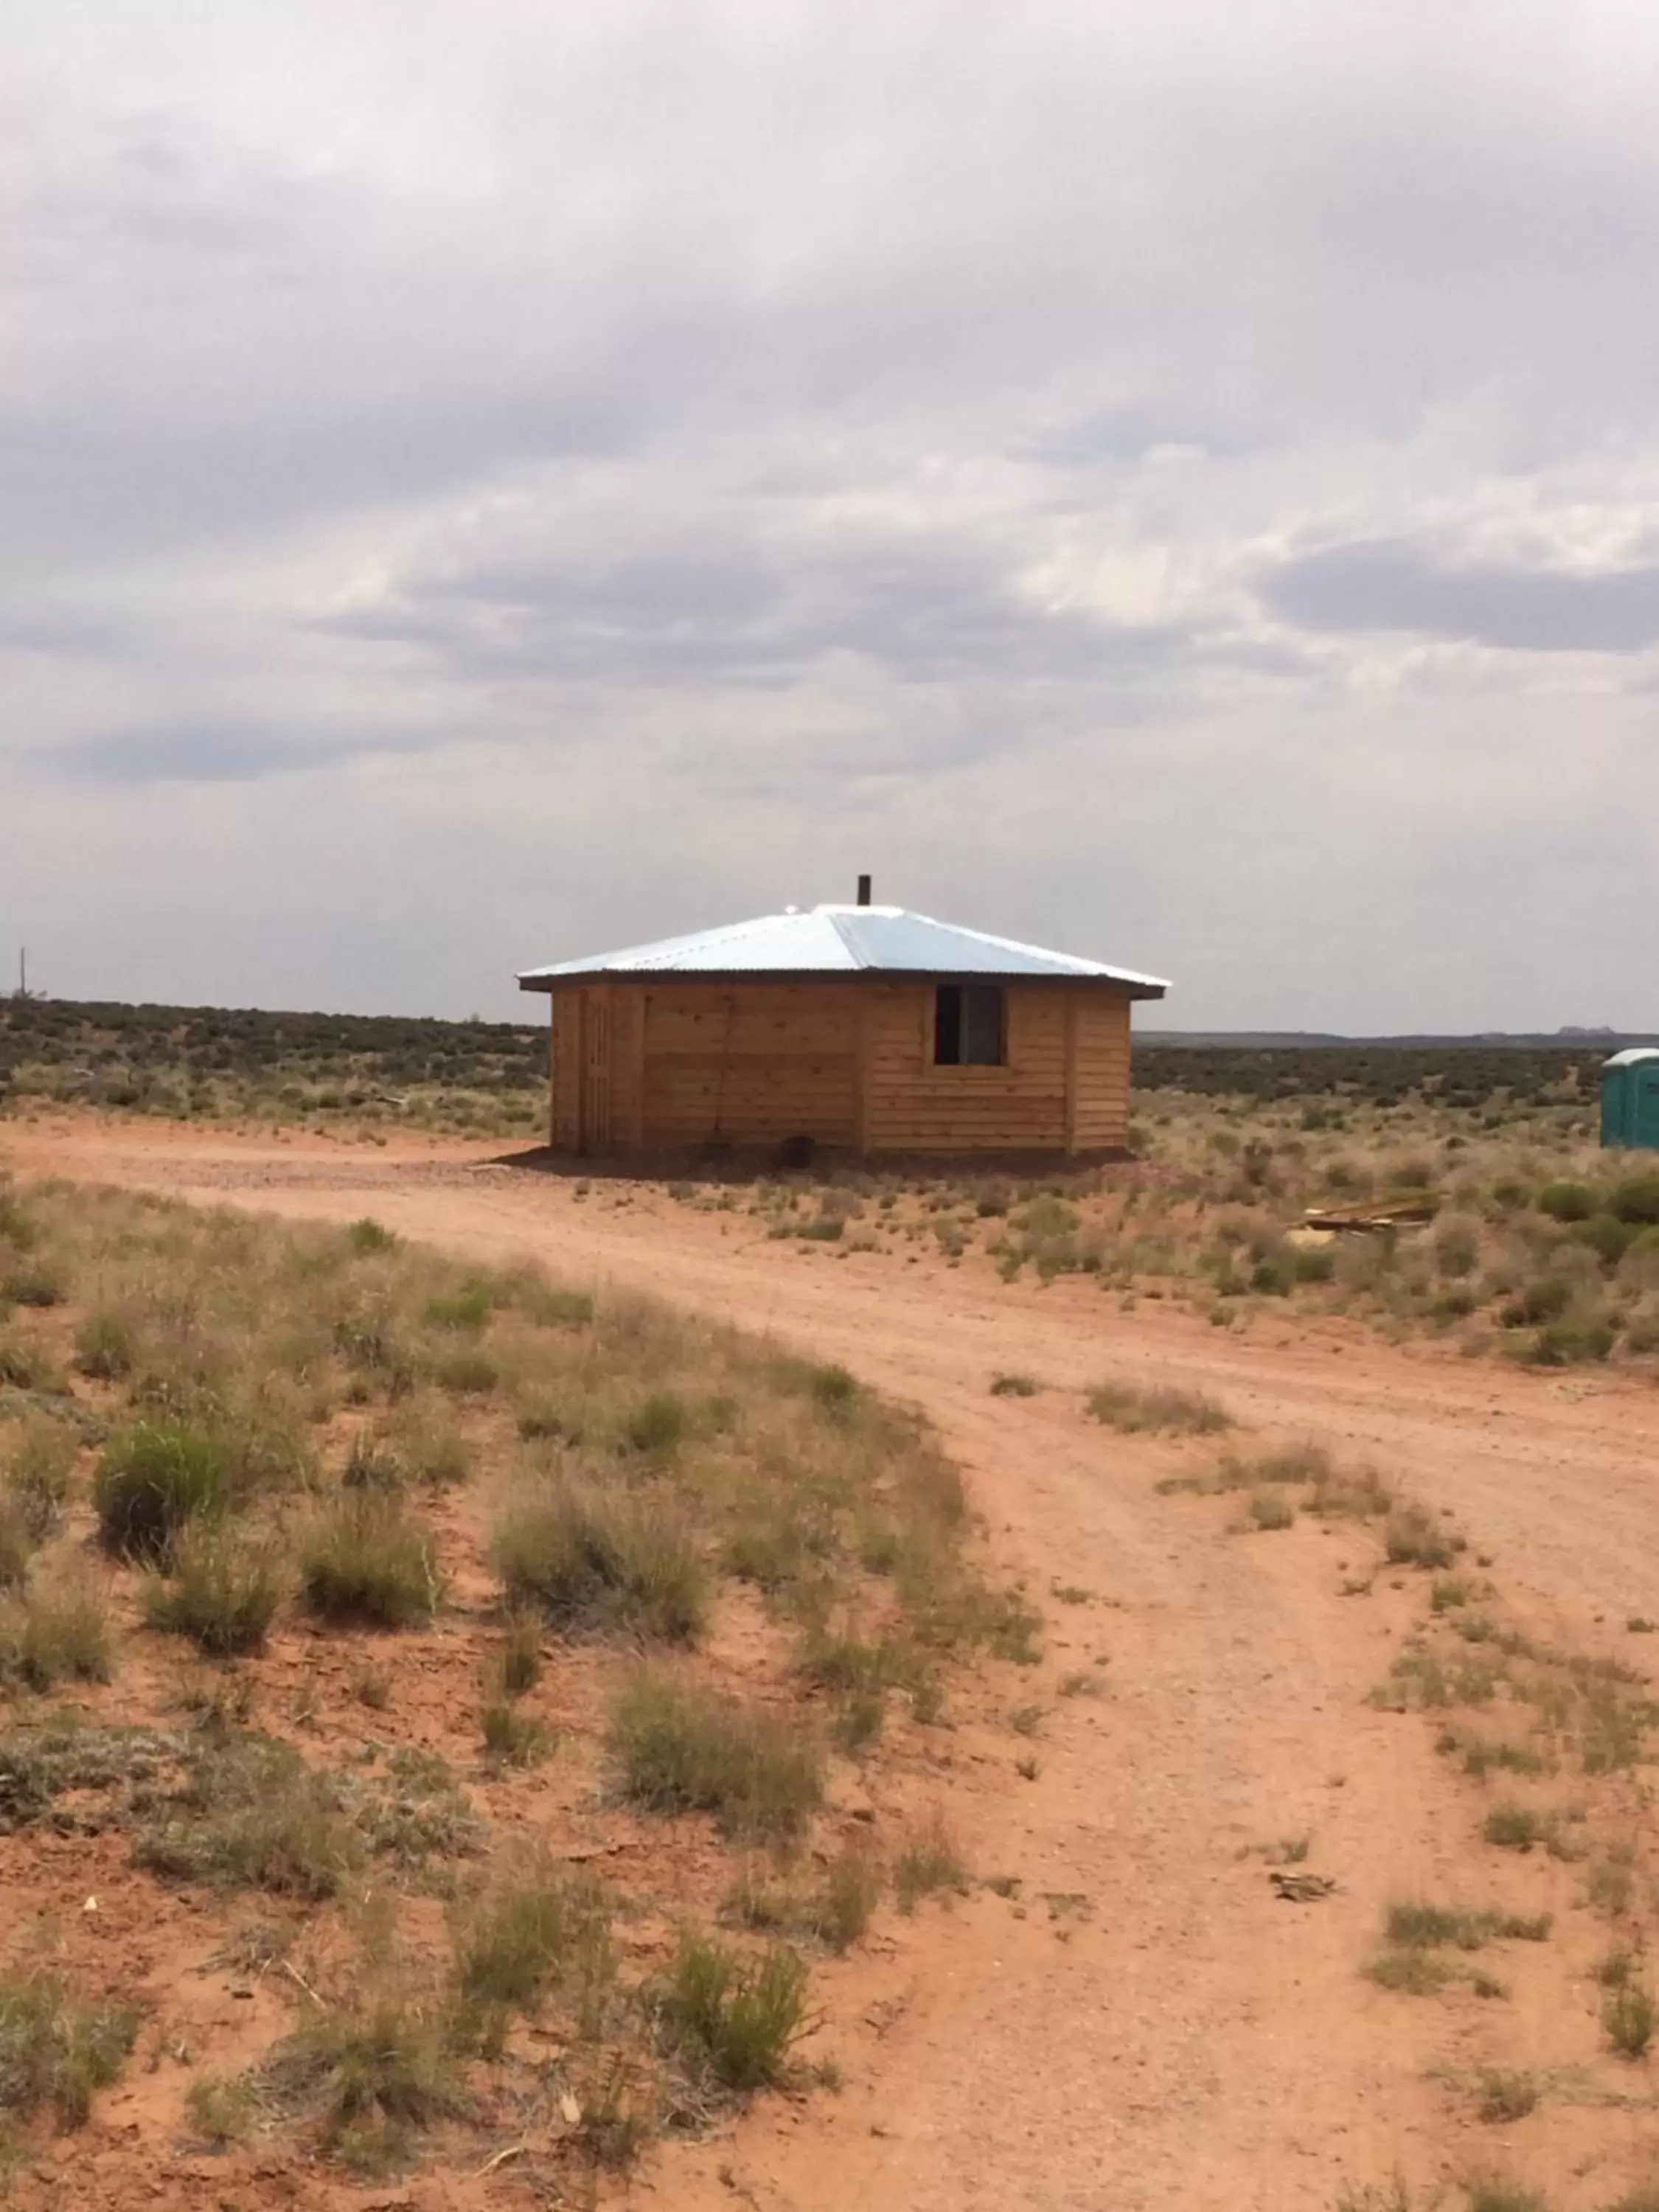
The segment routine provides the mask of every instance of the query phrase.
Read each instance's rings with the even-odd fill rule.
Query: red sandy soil
[[[1090,1281],[1001,1285],[929,1255],[913,1261],[768,1239],[750,1217],[687,1209],[652,1184],[572,1178],[491,1163],[485,1146],[433,1140],[377,1147],[66,1117],[0,1127],[0,1163],[313,1219],[373,1215],[407,1236],[492,1261],[531,1255],[568,1282],[656,1293],[777,1337],[922,1407],[966,1470],[998,1566],[1024,1580],[1048,1617],[1047,1656],[1023,1692],[1045,1711],[1036,1739],[962,1762],[950,1813],[975,1873],[1018,1877],[1018,1901],[989,1893],[896,1923],[822,1981],[843,2089],[763,2101],[712,2139],[656,2152],[630,2188],[679,2212],[744,2204],[777,2212],[1323,2211],[1398,2170],[1425,2192],[1478,2172],[1515,2172],[1563,2209],[1601,2207],[1659,2166],[1659,2116],[1646,2074],[1603,2053],[1589,1967],[1609,1934],[1579,1903],[1583,1870],[1480,1844],[1480,1795],[1433,1753],[1434,1722],[1365,1703],[1425,1602],[1421,1580],[1382,1576],[1369,1598],[1341,1595],[1345,1571],[1371,1564],[1376,1540],[1346,1524],[1240,1536],[1236,1504],[1154,1494],[1158,1476],[1212,1463],[1213,1445],[1119,1436],[1084,1419],[1079,1392],[1094,1382],[1172,1382],[1214,1393],[1243,1425],[1243,1449],[1311,1438],[1455,1514],[1522,1620],[1574,1648],[1642,1660],[1626,1617],[1659,1617],[1659,1392],[1613,1374],[1554,1377],[1385,1345],[1348,1327],[1226,1332],[1146,1301],[1127,1314]],[[1360,1976],[1388,1900],[1406,1893],[1557,1913],[1555,1938],[1504,1950],[1510,2002],[1390,1995]],[[425,2207],[514,2202],[510,2164],[484,2183],[430,2172],[377,2188],[236,2201]],[[1484,2065],[1536,2069],[1550,2092],[1529,2118],[1497,2127],[1477,2119],[1468,2083]],[[1253,1847],[1304,1833],[1336,1893],[1312,1905],[1279,1902]],[[65,2144],[62,2205],[116,2200]],[[1046,1386],[1035,1398],[990,1397],[997,1371],[1026,1371]],[[1098,1662],[1106,1694],[1058,1698],[1063,1677]]]

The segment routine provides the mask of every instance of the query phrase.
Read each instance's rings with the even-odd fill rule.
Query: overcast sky
[[[0,960],[21,939],[53,994],[515,1016],[514,969],[877,884],[877,897],[1172,976],[1157,1024],[1413,1029],[1659,1024],[1659,19],[1646,0],[1132,0],[860,6],[787,0],[116,1],[9,13],[0,115]]]

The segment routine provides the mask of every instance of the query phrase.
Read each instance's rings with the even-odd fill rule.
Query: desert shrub
[[[784,1946],[773,1947],[750,1960],[716,1939],[689,1931],[681,1939],[659,2005],[665,2030],[684,2059],[726,2089],[744,2094],[781,2081],[790,2049],[802,2026],[807,1977],[805,1966],[797,1954]]]
[[[487,1757],[505,1765],[523,1768],[534,1765],[550,1752],[556,1740],[555,1731],[547,1724],[502,1697],[487,1700],[481,1715],[481,1732]]]
[[[1086,1401],[1087,1411],[1094,1419],[1121,1431],[1204,1434],[1218,1432],[1232,1425],[1231,1416],[1218,1401],[1202,1394],[1164,1387],[1141,1388],[1108,1383],[1091,1389]]]
[[[465,1333],[482,1332],[491,1318],[493,1300],[489,1285],[477,1281],[455,1292],[437,1295],[429,1299],[425,1309],[426,1322],[434,1328]]]
[[[1421,1950],[1449,1947],[1472,1952],[1492,1940],[1547,1941],[1553,1925],[1551,1915],[1522,1916],[1495,1910],[1441,1906],[1419,1899],[1390,1904],[1385,1919],[1385,1934],[1389,1943]]]
[[[64,2128],[80,2126],[88,2117],[94,2094],[117,2080],[137,2034],[137,2015],[134,2011],[84,2002],[59,1975],[37,1968],[0,1974],[0,2114],[25,2118],[49,2106]]]
[[[1500,1324],[1510,1328],[1537,1326],[1558,1321],[1565,1315],[1572,1300],[1572,1284],[1563,1276],[1547,1276],[1523,1287],[1499,1310]]]
[[[677,1393],[659,1390],[649,1394],[628,1418],[625,1429],[626,1440],[635,1451],[661,1457],[672,1454],[684,1438],[689,1426],[689,1414],[684,1401]]]
[[[1563,1223],[1579,1223],[1588,1220],[1596,1211],[1597,1200],[1595,1193],[1588,1185],[1579,1182],[1561,1180],[1547,1182],[1538,1192],[1535,1203],[1539,1210],[1552,1218]]]
[[[1602,2025],[1612,2046],[1624,2056],[1635,2059],[1647,2056],[1659,2017],[1653,1995],[1644,1985],[1633,1979],[1625,1979],[1611,1989],[1602,2006]]]
[[[369,1256],[394,1249],[398,1241],[394,1234],[372,1217],[362,1217],[349,1225],[345,1234],[353,1252],[360,1256]]]
[[[277,2049],[266,2071],[288,2095],[319,2106],[325,2138],[347,2163],[368,2169],[380,2167],[405,2151],[409,2136],[461,2108],[463,2098],[444,2005],[425,1993],[394,1984],[348,1996],[313,2008],[298,2030]]]
[[[1623,1177],[1614,1185],[1608,1196],[1607,1209],[1619,1221],[1644,1226],[1659,1224],[1659,1172],[1644,1171]]]
[[[1577,1239],[1593,1249],[1605,1267],[1614,1268],[1642,1232],[1636,1225],[1620,1222],[1610,1213],[1599,1212],[1583,1222],[1574,1231]]]
[[[611,1742],[626,1796],[651,1810],[709,1810],[728,1832],[790,1836],[800,1831],[820,1801],[823,1784],[820,1752],[796,1725],[719,1692],[643,1668],[625,1686],[612,1712]]]
[[[862,1937],[880,1897],[883,1885],[882,1869],[874,1853],[868,1846],[855,1843],[844,1848],[829,1864],[820,1890],[809,1900],[803,1921],[810,1932],[833,1951],[843,1954]]]
[[[9,1304],[45,1310],[63,1304],[68,1296],[68,1279],[61,1262],[41,1255],[16,1262],[0,1277],[0,1306]]]
[[[1030,1397],[1037,1394],[1042,1386],[1030,1376],[1018,1372],[997,1373],[991,1382],[989,1394],[994,1396]]]
[[[38,1544],[19,1499],[9,1493],[0,1493],[0,1592],[21,1586]]]
[[[0,1678],[10,1675],[44,1692],[67,1680],[106,1681],[113,1668],[113,1647],[109,1626],[107,1595],[91,1576],[65,1570],[54,1577],[35,1578],[26,1592],[10,1596],[0,1607]]]
[[[1491,1808],[1482,1825],[1483,1839],[1499,1847],[1525,1851],[1547,1838],[1550,1826],[1545,1817],[1534,1809],[1509,1801]]]
[[[261,1650],[282,1596],[282,1578],[277,1548],[270,1537],[238,1527],[198,1523],[186,1526],[174,1543],[167,1576],[154,1578],[143,1596],[144,1618],[155,1629],[189,1637],[210,1656],[224,1656]]]
[[[351,1439],[340,1478],[343,1487],[352,1490],[396,1491],[404,1483],[406,1470],[401,1459],[386,1435],[361,1430]]]
[[[1492,2124],[1511,2123],[1527,2116],[1536,2108],[1539,2100],[1538,2085],[1532,2075],[1519,2071],[1488,2069],[1481,2075],[1476,2110],[1481,2120]]]
[[[1524,1353],[1530,1364],[1557,1367],[1607,1359],[1617,1341],[1616,1329],[1605,1321],[1555,1321],[1539,1331]]]
[[[1438,1571],[1450,1566],[1466,1545],[1456,1533],[1419,1506],[1407,1504],[1396,1507],[1387,1522],[1384,1535],[1385,1556],[1390,1565],[1411,1565]]]
[[[362,1856],[362,1835],[343,1814],[337,1790],[289,1746],[255,1732],[209,1729],[189,1746],[185,1777],[179,1788],[153,1802],[134,1845],[134,1863],[163,1876],[225,1888],[253,1887],[313,1902],[332,1897]]]
[[[35,1416],[19,1424],[11,1438],[3,1468],[4,1488],[34,1542],[41,1542],[58,1527],[69,1495],[79,1445],[73,1431],[62,1423],[46,1416]]]
[[[370,1490],[343,1491],[302,1530],[297,1551],[301,1597],[310,1610],[330,1621],[354,1620],[391,1629],[428,1620],[437,1607],[442,1588],[432,1532],[424,1522],[406,1512],[397,1495]]]
[[[125,1313],[100,1306],[87,1315],[76,1332],[76,1364],[80,1372],[93,1380],[119,1381],[132,1372],[137,1358],[135,1333],[131,1320]]]
[[[543,1623],[538,1613],[527,1609],[516,1613],[507,1620],[496,1660],[496,1679],[503,1695],[517,1698],[535,1686],[541,1675]]]
[[[900,1912],[912,1914],[922,1898],[945,1890],[961,1893],[967,1887],[967,1869],[953,1838],[940,1814],[907,1840],[894,1865],[894,1888]]]
[[[589,1881],[556,1870],[550,1864],[532,1861],[518,1868],[458,1913],[453,1949],[455,1982],[463,2005],[485,2015],[528,2009],[546,1987],[575,1973],[587,1982],[608,1978],[614,1967],[610,1949],[610,1916],[601,1891]]]
[[[496,1389],[501,1381],[500,1370],[494,1360],[478,1346],[466,1346],[444,1354],[433,1364],[432,1376],[441,1389],[454,1396],[488,1396]]]
[[[701,1632],[708,1614],[708,1575],[688,1529],[672,1510],[659,1500],[561,1475],[513,1500],[495,1533],[490,1555],[509,1601],[519,1607],[536,1607],[551,1623],[562,1627],[632,1627],[669,1640],[688,1640]]]
[[[27,1391],[57,1391],[62,1387],[60,1375],[49,1347],[34,1335],[21,1328],[0,1328],[0,1384]]]
[[[228,1474],[225,1451],[217,1439],[198,1429],[177,1422],[137,1423],[113,1439],[102,1455],[94,1476],[94,1497],[105,1546],[120,1556],[165,1562],[187,1521],[218,1512],[227,1502]]]
[[[384,1441],[410,1480],[433,1489],[456,1487],[466,1480],[472,1470],[473,1449],[447,1407],[423,1393],[406,1400],[391,1418]]]
[[[1249,1502],[1252,1523],[1260,1531],[1278,1531],[1291,1528],[1295,1519],[1295,1507],[1291,1498],[1279,1490],[1263,1488],[1253,1492]]]

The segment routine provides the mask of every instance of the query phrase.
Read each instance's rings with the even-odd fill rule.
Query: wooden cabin
[[[552,1147],[591,1155],[779,1151],[796,1155],[1074,1155],[1111,1152],[1127,1143],[1132,1001],[1163,996],[1164,981],[869,903],[868,878],[860,878],[859,902],[788,910],[702,933],[521,972],[520,988],[551,998]]]

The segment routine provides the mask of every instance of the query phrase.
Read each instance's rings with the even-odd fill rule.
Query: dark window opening
[[[936,1065],[973,1065],[998,1066],[1004,1063],[1004,991],[995,985],[940,985],[936,991],[934,1061]]]

